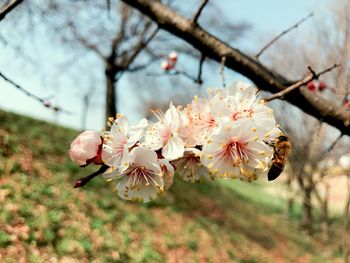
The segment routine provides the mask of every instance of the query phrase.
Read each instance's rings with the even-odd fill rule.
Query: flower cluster
[[[256,88],[242,82],[237,82],[225,89],[220,88],[209,90],[206,98],[195,97],[191,104],[184,107],[176,107],[171,103],[166,113],[154,112],[157,120],[154,124],[143,118],[136,126],[129,126],[126,115],[117,114],[116,118],[109,118],[110,129],[102,134],[101,160],[107,168],[103,176],[109,181],[116,180],[115,190],[122,199],[147,202],[155,198],[172,185],[175,172],[178,177],[187,182],[198,182],[218,178],[238,178],[248,181],[256,180],[260,176],[266,174],[269,168],[273,154],[273,149],[267,143],[282,133],[276,126],[273,110],[267,106],[266,102],[258,98]],[[89,158],[98,159],[99,152],[85,156]],[[73,160],[79,160],[79,164],[86,164],[79,158],[75,158],[71,155]],[[95,150],[99,148],[96,138],[94,138]]]
[[[161,68],[165,71],[169,71],[175,68],[178,56],[176,52],[175,51],[171,51],[173,52],[170,52],[167,58],[161,62]]]
[[[311,92],[315,93],[317,91],[323,92],[327,87],[327,84],[325,82],[321,81],[318,81],[314,80],[312,81],[311,81],[307,83],[307,87]]]

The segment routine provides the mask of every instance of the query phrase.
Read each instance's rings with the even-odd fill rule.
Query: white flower
[[[188,107],[189,112],[191,116],[192,126],[192,137],[197,145],[202,145],[212,131],[217,125],[217,120],[212,113],[212,108],[207,99],[199,99],[196,95],[192,103]]]
[[[175,167],[177,173],[182,180],[193,183],[193,182],[197,182],[208,181],[210,176],[209,174],[209,170],[201,163],[200,159],[201,151],[195,148],[190,148],[192,149],[188,149],[184,152],[184,156],[171,162]]]
[[[267,170],[267,160],[271,159],[272,155],[272,150],[263,140],[262,133],[257,129],[255,122],[251,119],[244,118],[236,120],[235,122],[226,122],[219,126],[209,137],[207,143],[203,146],[201,162],[206,166],[207,166],[212,174],[225,178],[233,178],[238,177],[249,180],[256,179],[256,177],[259,172]]]
[[[136,144],[140,140],[144,133],[144,132],[148,125],[148,121],[146,119],[142,119],[136,126],[129,127],[127,117],[123,115],[118,115],[116,120],[114,120],[110,131],[105,132],[103,145],[102,152],[102,159],[105,164],[111,167],[110,171],[118,168],[121,162],[125,148],[128,149]]]
[[[182,156],[184,149],[184,143],[179,134],[180,121],[180,117],[177,109],[171,104],[169,108],[164,115],[160,113],[155,116],[160,120],[151,126],[148,130],[145,135],[145,139],[142,145],[153,150],[157,150],[161,149],[162,154],[166,159],[171,160],[176,159]]]
[[[257,89],[250,85],[242,82],[241,81],[237,81],[230,86],[227,91],[227,103],[229,110],[229,115],[230,119],[234,121],[240,118],[251,118],[255,121],[257,125],[263,128],[267,131],[274,128],[276,124],[275,121],[272,109],[268,107],[264,101],[257,97],[258,89]]]
[[[124,155],[122,164],[117,171],[116,179],[119,180],[115,189],[120,197],[127,200],[147,202],[152,200],[157,197],[158,194],[164,191],[164,181],[163,179],[164,173],[160,164],[157,158],[157,154],[153,151],[149,149],[141,147],[136,147],[131,150],[131,152]]]
[[[225,89],[217,88],[219,89],[213,89],[208,91],[209,103],[211,108],[211,112],[216,120],[217,124],[219,124],[228,121],[235,121],[241,118],[250,118],[254,120],[257,126],[259,126],[267,132],[275,127],[276,125],[274,117],[273,110],[267,106],[266,102],[262,100],[257,96],[258,90],[252,86],[237,80],[229,88]]]

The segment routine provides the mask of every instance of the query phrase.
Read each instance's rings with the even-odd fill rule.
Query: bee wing
[[[269,141],[264,140],[264,142],[268,145],[273,148],[275,148],[275,144],[273,140]]]

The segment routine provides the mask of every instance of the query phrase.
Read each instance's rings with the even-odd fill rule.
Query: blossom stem
[[[83,177],[79,179],[75,182],[74,188],[78,188],[82,187],[95,177],[105,172],[109,167],[105,165],[102,165],[99,170],[85,177]]]

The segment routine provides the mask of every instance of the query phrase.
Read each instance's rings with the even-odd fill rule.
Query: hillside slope
[[[111,191],[113,187],[101,178],[97,178],[85,187],[78,190],[72,187],[76,179],[89,173],[93,167],[82,169],[71,163],[68,157],[69,144],[78,132],[0,110],[0,262],[243,262],[335,262],[337,255],[313,239],[309,239],[299,231],[295,223],[287,221],[283,215],[282,200],[275,202],[273,198],[265,194],[258,183],[249,184],[238,181],[213,182],[205,184],[191,184],[175,181],[173,187],[156,201],[144,205],[121,200]]]

